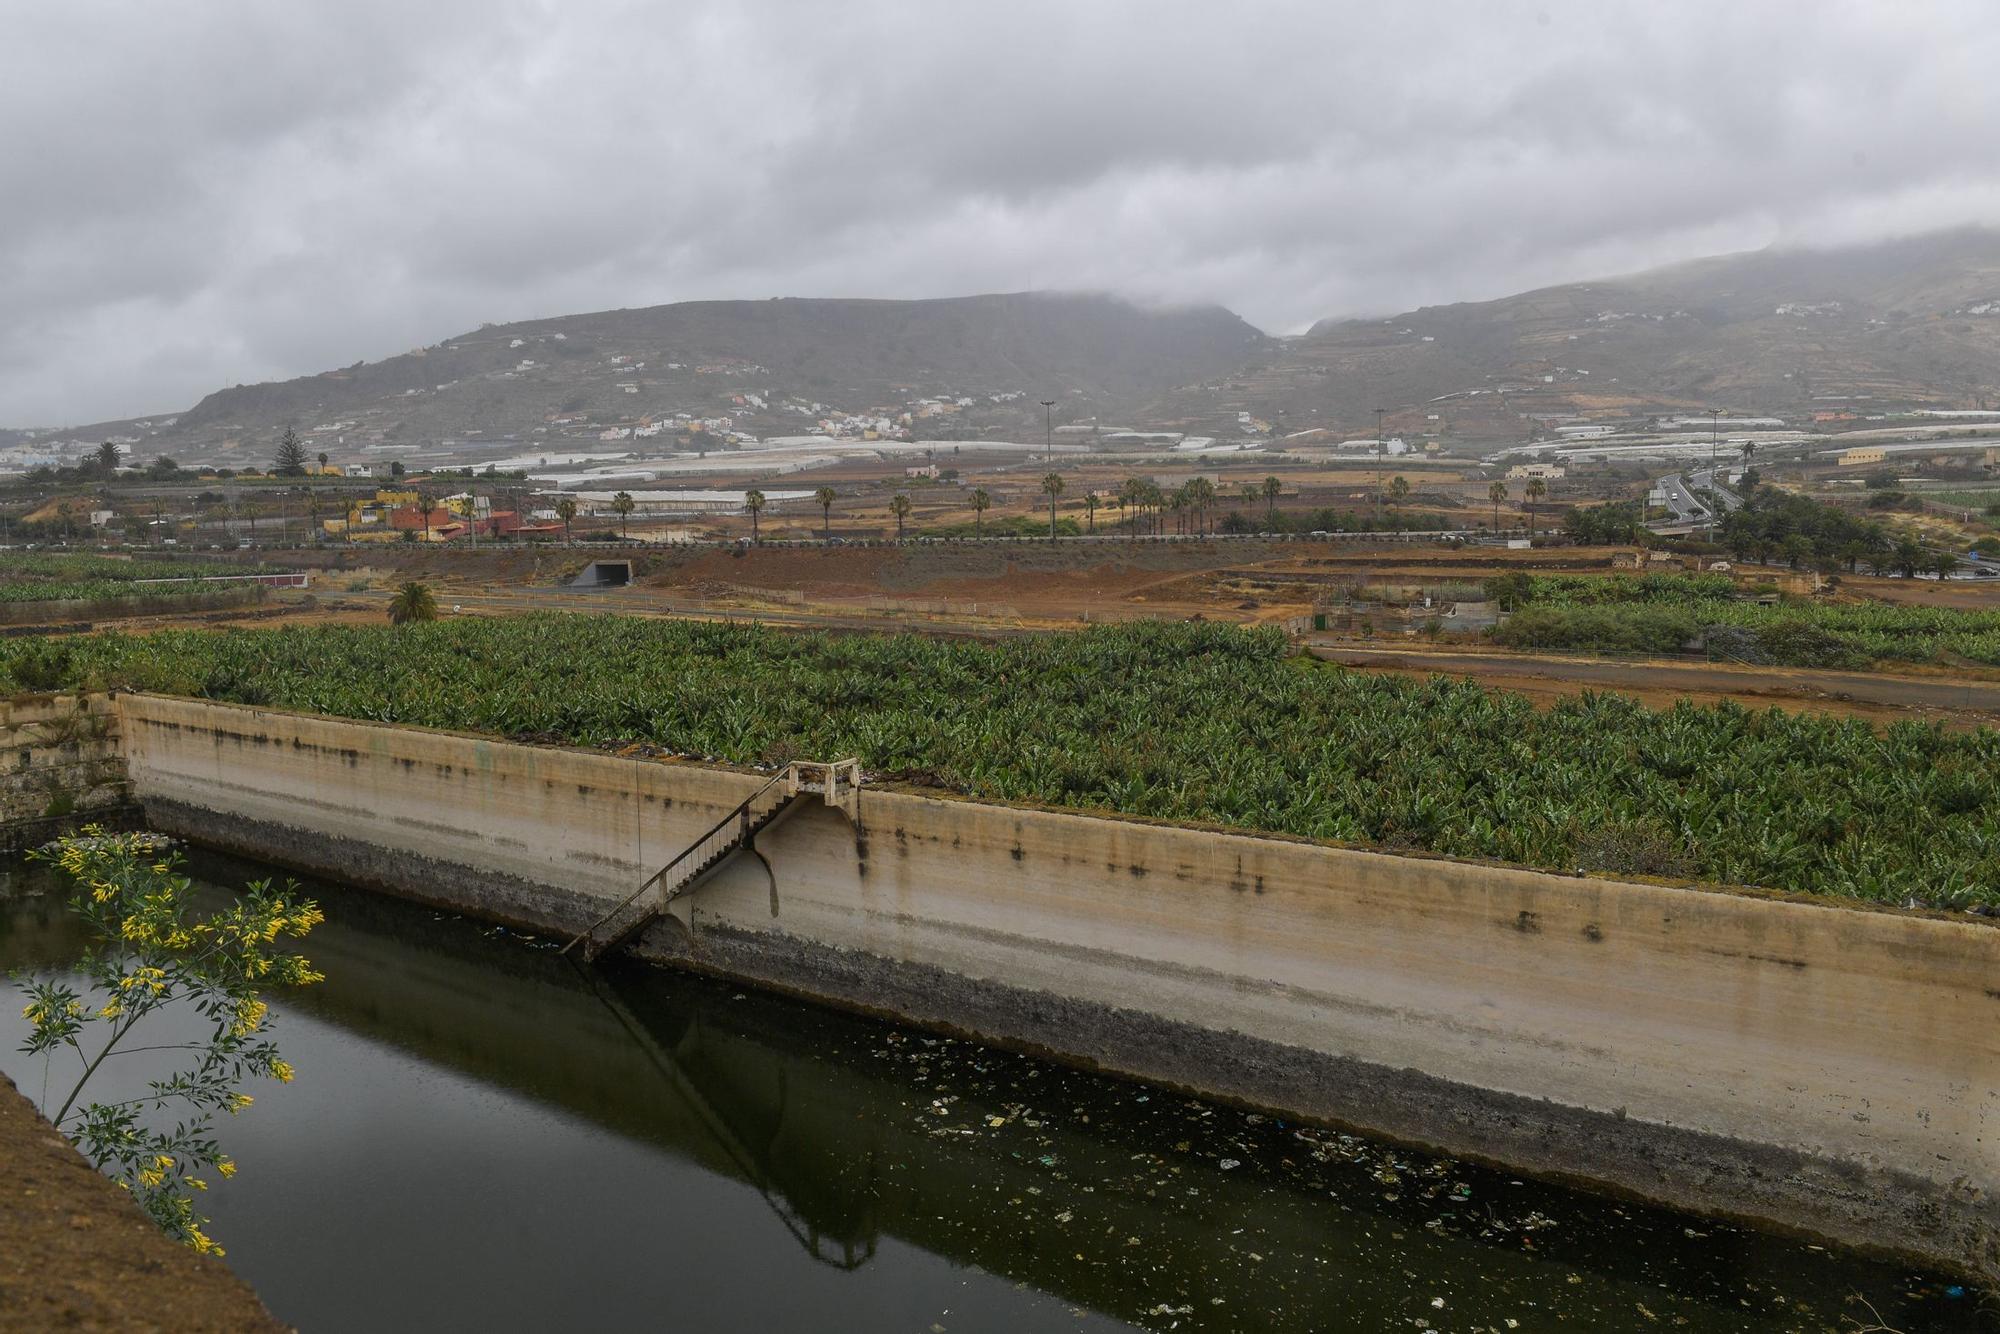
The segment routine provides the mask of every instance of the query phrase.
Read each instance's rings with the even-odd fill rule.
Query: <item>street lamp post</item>
[[[1056,400],[1039,400],[1040,404],[1045,407],[1045,453],[1052,458],[1052,410]]]

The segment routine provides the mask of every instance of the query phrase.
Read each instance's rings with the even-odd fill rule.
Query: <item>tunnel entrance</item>
[[[593,560],[570,583],[569,587],[584,589],[622,587],[628,585],[632,578],[632,563],[628,560]]]

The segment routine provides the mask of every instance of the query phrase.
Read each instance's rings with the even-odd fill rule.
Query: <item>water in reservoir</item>
[[[277,1002],[279,1042],[300,1073],[289,1087],[258,1081],[255,1107],[219,1128],[242,1172],[201,1200],[233,1265],[281,1318],[305,1331],[674,1329],[708,1331],[1237,1331],[1818,1331],[1882,1325],[1906,1331],[1998,1330],[1991,1302],[1944,1279],[1783,1238],[1595,1196],[1225,1108],[639,964],[582,971],[544,942],[370,894],[312,885],[330,919],[304,945],[327,982]],[[48,968],[75,957],[85,942],[47,871],[0,862],[0,969]],[[19,1004],[0,1005],[0,1066],[33,1098],[42,1064],[19,1053]],[[264,871],[201,857],[195,868],[219,893]]]

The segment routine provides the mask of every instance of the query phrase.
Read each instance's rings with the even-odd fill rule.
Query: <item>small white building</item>
[[[1536,462],[1511,466],[1505,476],[1510,480],[1520,480],[1535,479],[1552,480],[1564,478],[1566,471],[1563,465]]]

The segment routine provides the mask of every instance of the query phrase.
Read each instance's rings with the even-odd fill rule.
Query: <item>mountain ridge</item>
[[[1055,421],[1097,418],[1222,436],[1240,434],[1239,414],[1277,423],[1286,434],[1318,426],[1346,435],[1374,428],[1374,408],[1386,408],[1390,427],[1482,442],[1517,440],[1546,417],[1624,418],[1712,408],[1804,420],[1843,408],[1980,407],[2000,402],[2000,229],[1970,227],[1851,247],[1776,248],[1699,258],[1637,273],[1550,286],[1491,300],[1428,306],[1390,317],[1319,320],[1306,335],[1272,339],[1219,304],[1148,306],[1104,292],[1017,292],[912,300],[860,297],[685,302],[493,323],[412,351],[306,376],[214,391],[165,427],[115,422],[70,429],[74,438],[139,435],[138,450],[264,454],[282,427],[325,428],[345,445],[591,439],[645,422],[665,422],[684,439],[693,422],[729,420],[731,430],[763,436],[814,432],[822,419],[909,412],[925,401],[947,400],[951,408],[921,428],[945,436],[1034,438],[1047,421],[1038,401],[1056,399]]]

